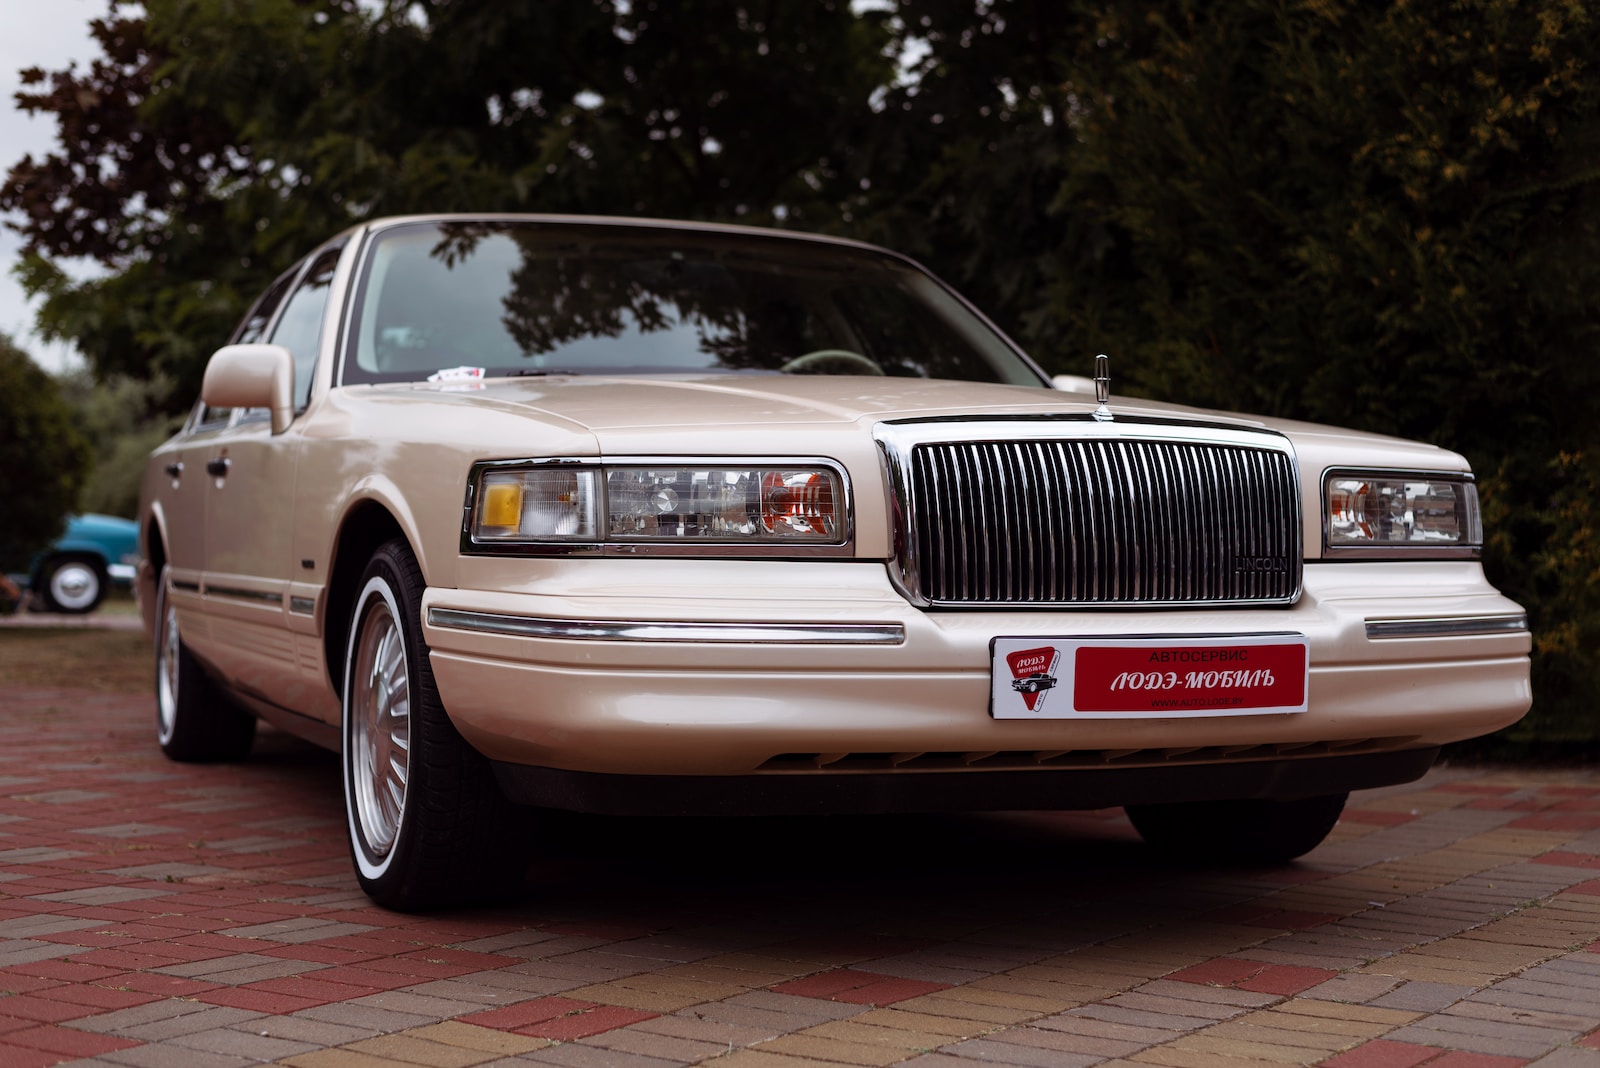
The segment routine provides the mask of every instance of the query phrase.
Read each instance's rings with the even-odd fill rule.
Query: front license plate
[[[1210,637],[1156,637],[1085,639],[1022,637],[998,637],[992,640],[991,711],[995,719],[1153,718],[1295,713],[1307,710],[1309,642],[1300,634],[1263,634]]]

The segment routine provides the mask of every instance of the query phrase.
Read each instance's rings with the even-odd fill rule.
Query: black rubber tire
[[[95,610],[103,600],[109,585],[109,577],[102,561],[87,555],[67,554],[50,558],[43,562],[37,570],[37,577],[31,584],[37,593],[43,611],[68,614],[86,614]],[[57,575],[69,568],[83,570],[83,577],[91,583],[86,600],[64,600],[56,596],[52,588]]]
[[[1285,801],[1263,800],[1234,800],[1176,804],[1126,805],[1127,815],[1144,840],[1153,847],[1184,860],[1230,864],[1287,862],[1317,847],[1337,823],[1349,795],[1342,793]]]
[[[244,760],[250,751],[256,731],[256,718],[224,695],[203,670],[181,638],[175,613],[168,611],[170,577],[164,567],[157,587],[155,664],[157,703],[157,739],[165,756],[175,761],[200,763]]]
[[[419,911],[503,900],[517,893],[528,864],[524,812],[503,798],[487,760],[466,742],[449,719],[438,693],[419,621],[425,582],[408,544],[398,538],[379,547],[357,585],[357,598],[350,618],[343,675],[341,729],[341,765],[349,843],[359,883],[376,904],[399,911]],[[405,657],[407,740],[402,798],[391,843],[367,831],[357,801],[358,781],[370,781],[372,772],[359,770],[363,759],[375,762],[385,754],[374,748],[366,758],[355,738],[361,712],[352,707],[375,697],[356,698],[356,685],[375,686],[355,679],[364,625],[398,631]]]

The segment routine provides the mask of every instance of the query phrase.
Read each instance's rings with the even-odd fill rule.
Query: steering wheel
[[[850,350],[831,348],[826,348],[813,351],[794,358],[781,365],[778,370],[783,373],[814,373],[830,364],[837,364],[849,370],[835,373],[851,373],[878,376],[886,374],[877,362],[868,357]]]

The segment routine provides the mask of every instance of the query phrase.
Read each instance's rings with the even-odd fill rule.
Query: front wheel
[[[497,788],[488,761],[461,737],[445,712],[436,687],[420,627],[420,606],[425,584],[416,561],[405,543],[396,539],[377,549],[360,582],[347,636],[343,681],[341,762],[351,851],[361,887],[377,904],[406,911],[493,900],[515,890],[527,861],[515,829],[517,815]]]
[[[1319,846],[1337,822],[1349,795],[1342,793],[1286,801],[1264,800],[1231,800],[1176,804],[1126,805],[1127,815],[1144,840],[1155,848],[1190,861],[1229,863],[1282,863],[1300,856]]]

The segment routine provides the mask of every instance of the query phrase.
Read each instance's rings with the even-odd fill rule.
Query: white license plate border
[[[1140,721],[1268,715],[1295,715],[1309,711],[1310,643],[1306,634],[1295,631],[1253,631],[1240,633],[1185,634],[1069,635],[997,635],[990,638],[990,681],[989,716],[996,721],[1066,722],[1096,720],[1127,720]],[[1073,662],[1076,650],[1083,647],[1140,648],[1159,649],[1165,646],[1207,647],[1284,645],[1299,644],[1306,650],[1306,672],[1300,705],[1251,708],[1165,709],[1158,711],[1078,711],[1073,702],[1075,680]],[[1064,692],[1058,695],[1046,693],[1032,712],[1027,709],[1021,695],[1011,687],[1014,677],[1003,659],[1006,653],[1047,645],[1056,648],[1058,654],[1056,682],[1050,689]]]

